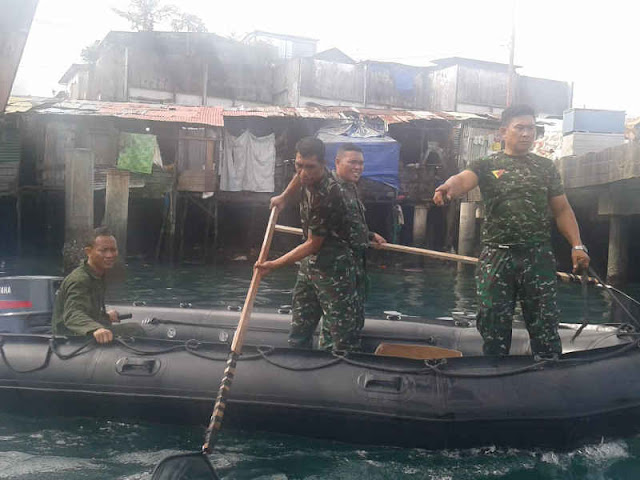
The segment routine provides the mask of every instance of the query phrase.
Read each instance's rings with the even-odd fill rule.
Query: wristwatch
[[[578,245],[573,247],[572,246],[572,250],[579,250],[583,251],[588,254],[588,250],[586,246],[584,245]]]

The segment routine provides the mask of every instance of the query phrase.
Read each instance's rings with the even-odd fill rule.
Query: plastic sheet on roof
[[[398,166],[399,162],[400,144],[390,137],[386,136],[369,125],[346,122],[322,129],[317,132],[316,136],[325,143],[326,152],[325,156],[328,168],[334,168],[336,154],[340,146],[346,143],[354,143],[362,149],[365,161],[363,177],[386,184],[396,189],[399,188]]]

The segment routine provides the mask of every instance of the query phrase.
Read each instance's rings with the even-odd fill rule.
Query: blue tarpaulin
[[[387,136],[366,137],[357,137],[340,134],[336,134],[320,131],[316,136],[325,143],[326,152],[325,156],[327,165],[332,170],[335,166],[334,161],[339,147],[343,144],[348,143],[354,143],[362,149],[365,161],[363,176],[372,180],[384,183],[396,189],[399,189],[399,183],[398,170],[400,146],[398,142]]]

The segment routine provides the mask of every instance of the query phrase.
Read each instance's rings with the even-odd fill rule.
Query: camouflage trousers
[[[366,273],[366,260],[365,251],[355,250],[354,255],[355,283],[356,281],[355,299],[357,306],[357,315],[359,328],[362,329],[365,321],[365,303],[369,287],[368,277]]]
[[[324,260],[320,266],[315,255],[302,260],[293,292],[292,311],[292,320],[289,338],[289,345],[302,348],[312,348],[313,334],[322,317],[319,346],[323,349],[356,351],[360,349],[360,332],[362,325],[359,316],[359,304],[357,300],[356,271],[352,255],[350,251]]]
[[[477,327],[484,340],[483,351],[485,355],[509,354],[512,336],[512,322],[516,301],[520,301],[526,327],[529,333],[532,354],[562,353],[562,346],[558,331],[559,314],[556,299],[556,264],[552,249],[549,245],[544,244],[533,246],[520,246],[504,248],[485,246],[482,251],[476,274],[477,292],[479,303]]]

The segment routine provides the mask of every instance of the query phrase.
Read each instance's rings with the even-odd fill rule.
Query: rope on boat
[[[274,347],[270,347],[271,351],[264,350],[264,347],[258,347],[258,351],[260,356],[268,363],[279,368],[291,371],[311,371],[318,370],[332,366],[338,364],[343,360],[340,358],[335,358],[329,361],[322,364],[305,367],[297,367],[286,365],[281,364],[274,361],[268,357],[268,354],[272,353]]]
[[[60,353],[57,347],[57,341],[56,337],[52,337],[49,341],[49,345],[50,349],[59,359],[63,360],[67,360],[73,358],[82,354],[83,350],[92,345],[92,348],[83,353],[87,353],[97,347],[97,344],[92,337],[83,344],[68,354],[64,354]]]
[[[534,370],[539,370],[546,365],[559,365],[576,364],[591,363],[604,360],[618,356],[629,351],[640,347],[640,339],[623,345],[612,352],[600,355],[594,358],[580,359],[564,359],[560,358],[544,359],[540,361],[524,367],[501,372],[489,373],[459,372],[450,372],[440,369],[448,363],[446,359],[438,360],[435,364],[431,361],[425,361],[425,365],[435,374],[451,378],[486,378],[510,376]]]
[[[193,339],[188,341],[184,345],[185,349],[188,353],[197,357],[213,361],[227,361],[229,356],[219,357],[210,356],[197,351],[197,350],[201,344],[199,341]],[[263,354],[260,353],[252,355],[248,355],[240,354],[239,359],[247,361],[250,360],[255,360],[263,358]],[[263,347],[273,351],[275,347]]]
[[[297,366],[276,361],[270,356],[277,350],[274,346],[260,346],[256,347],[257,354],[237,356],[236,361],[248,361],[262,359],[269,364],[278,368],[291,371],[312,371],[319,370],[333,366],[343,362],[349,365],[387,373],[417,375],[433,374],[451,378],[493,378],[510,376],[542,369],[547,366],[571,365],[601,361],[621,355],[640,347],[640,339],[636,339],[606,353],[589,358],[535,357],[535,362],[525,366],[505,371],[498,371],[487,373],[448,371],[444,368],[448,363],[447,359],[433,360],[424,360],[421,368],[393,368],[350,358],[349,353],[344,351],[337,351],[331,352],[333,358],[325,362],[309,366]],[[44,361],[39,365],[29,369],[21,370],[14,367],[7,358],[4,348],[4,338],[0,335],[0,356],[7,367],[15,373],[31,373],[45,368],[49,365],[52,354],[62,360],[68,360],[96,349],[98,345],[93,338],[87,341],[69,353],[64,354],[59,351],[58,340],[67,339],[66,337],[53,337],[49,339]],[[183,350],[191,355],[211,361],[229,361],[229,356],[219,357],[209,356],[197,350],[202,343],[193,339],[172,347],[163,349],[145,350],[135,347],[119,336],[115,341],[124,349],[142,356],[162,355]],[[636,337],[640,334],[630,334],[624,333],[623,336]]]
[[[44,361],[41,365],[28,369],[22,370],[15,368],[9,361],[6,356],[4,349],[4,338],[0,336],[0,355],[6,366],[12,371],[16,373],[30,373],[41,370],[45,368],[49,365],[50,360],[52,351],[50,345],[47,350]]]
[[[614,295],[610,289],[614,287],[610,287],[605,284],[604,283],[592,267],[589,267],[589,271],[601,284],[605,285],[605,290],[609,294],[611,298],[623,311],[632,321],[633,324],[638,328],[640,328],[640,320],[633,315],[618,298]],[[627,298],[631,298],[634,302],[639,303],[633,299],[624,293]]]
[[[165,354],[170,353],[175,351],[186,350],[186,345],[190,342],[196,341],[194,340],[189,340],[183,344],[178,345],[174,345],[168,348],[156,350],[143,350],[133,346],[125,341],[122,337],[117,337],[113,340],[123,346],[127,350],[142,356],[149,356],[154,355]]]

